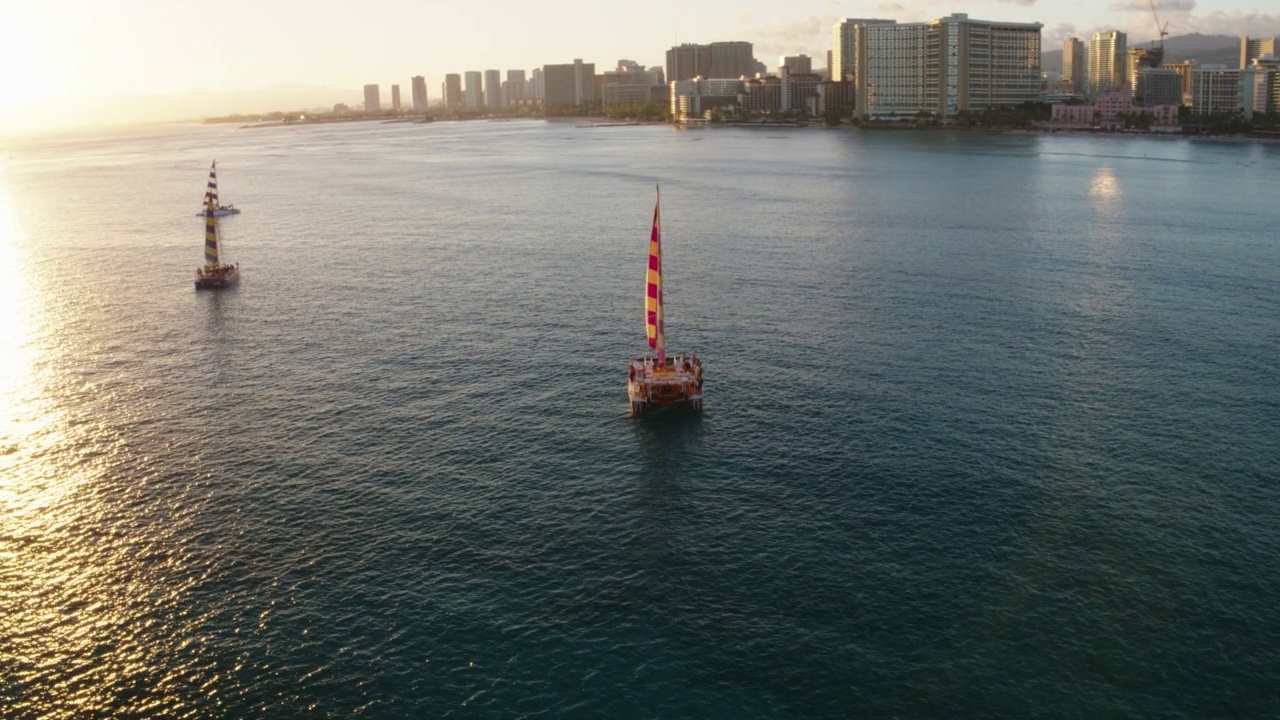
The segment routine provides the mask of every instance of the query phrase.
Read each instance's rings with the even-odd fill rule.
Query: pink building
[[[1130,90],[1126,87],[1118,90],[1100,94],[1092,104],[1076,105],[1054,104],[1052,108],[1052,122],[1057,123],[1098,125],[1106,127],[1116,125],[1118,115],[1126,113],[1145,113],[1153,116],[1153,126],[1172,126],[1178,124],[1179,107],[1175,105],[1139,106],[1133,104]]]

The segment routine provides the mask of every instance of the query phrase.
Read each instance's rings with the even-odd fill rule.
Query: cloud
[[[812,16],[794,21],[769,23],[752,29],[747,37],[763,39],[754,43],[754,51],[757,58],[769,65],[779,56],[801,53],[810,55],[818,67],[825,65],[825,55],[831,44],[831,27],[837,21],[828,16]]]
[[[1253,37],[1263,37],[1280,35],[1280,13],[1236,12],[1215,11],[1206,15],[1188,19],[1185,32],[1197,32],[1205,34],[1246,35]],[[1179,35],[1184,31],[1184,27],[1178,27]]]
[[[1157,12],[1184,13],[1192,11],[1196,6],[1196,0],[1159,0],[1156,4]],[[1123,2],[1115,2],[1111,5],[1111,9],[1120,12],[1150,13],[1151,9],[1151,2],[1140,0],[1128,0]]]
[[[878,5],[878,10],[883,13],[889,14],[893,14],[905,12],[906,8],[902,4],[895,2],[883,2]]]
[[[1036,0],[997,0],[998,2],[1007,3],[1012,3],[1021,6],[1031,6],[1035,4]]]
[[[1072,37],[1082,37],[1074,24],[1063,23],[1042,31],[1042,48],[1049,49],[1060,46],[1065,39]]]

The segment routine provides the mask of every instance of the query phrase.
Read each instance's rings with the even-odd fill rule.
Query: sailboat
[[[216,160],[214,160],[210,172],[204,201],[205,207],[212,201],[214,208],[214,214],[219,217],[229,215],[238,214],[242,211],[230,204],[224,206],[219,203],[218,194],[217,181]],[[206,215],[207,210],[203,209],[196,216]]]
[[[702,365],[696,354],[667,357],[666,350],[662,283],[660,189],[658,187],[650,239],[645,301],[645,321],[648,344],[655,354],[633,358],[628,373],[628,392],[632,414],[637,415],[664,408],[679,407],[697,411],[702,409]]]
[[[196,269],[195,289],[226,288],[238,279],[238,262],[234,265],[223,263],[217,224],[216,199],[206,199],[205,224],[204,265]]]

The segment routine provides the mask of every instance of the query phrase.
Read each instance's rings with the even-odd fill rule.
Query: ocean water
[[[162,127],[0,145],[0,716],[11,718],[135,717],[1178,718],[1280,717],[1280,145],[1116,138],[784,129],[575,128],[572,123],[477,122],[280,128]],[[669,347],[705,360],[707,401],[701,416],[628,417],[625,364],[645,349],[641,291],[655,183],[662,184]],[[225,293],[192,290],[203,241],[199,205],[211,159],[218,159],[222,198],[245,211],[220,223],[242,283]]]

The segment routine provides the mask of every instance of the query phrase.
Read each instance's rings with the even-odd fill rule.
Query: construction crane
[[[1168,21],[1162,27],[1156,9],[1155,0],[1149,0],[1149,2],[1158,33],[1158,39],[1153,40],[1153,46],[1152,51],[1149,56],[1153,62],[1149,65],[1152,67],[1159,67],[1162,62],[1164,53],[1164,39],[1168,34]]]

